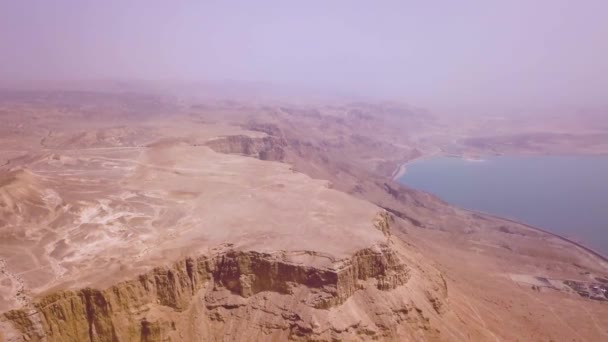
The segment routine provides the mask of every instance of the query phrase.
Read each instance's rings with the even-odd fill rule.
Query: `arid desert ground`
[[[0,341],[250,341],[269,340],[594,341],[608,340],[608,298],[588,294],[608,285],[608,260],[579,244],[516,222],[457,208],[427,193],[412,190],[392,180],[404,163],[417,158],[440,155],[471,157],[488,154],[608,154],[608,119],[595,112],[560,113],[541,117],[445,117],[401,103],[336,99],[293,100],[238,96],[184,96],[158,91],[128,92],[96,89],[87,91],[33,90],[2,90],[0,98]]]

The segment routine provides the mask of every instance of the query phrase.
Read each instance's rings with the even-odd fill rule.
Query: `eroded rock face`
[[[259,300],[259,296],[274,296],[296,298],[306,310],[287,310],[281,314],[288,322],[307,312],[332,310],[342,305],[357,292],[368,287],[382,291],[388,291],[406,283],[410,277],[409,268],[387,243],[359,251],[352,258],[334,261],[329,267],[321,268],[312,267],[288,261],[293,256],[283,253],[271,254],[230,250],[216,255],[184,259],[168,267],[160,267],[138,277],[103,290],[88,288],[75,291],[62,291],[50,294],[33,303],[31,307],[7,312],[2,317],[6,341],[155,341],[170,335],[176,328],[176,318],[186,316],[191,319],[226,324],[226,310],[247,306],[252,314],[261,309],[248,305],[250,298],[255,302]],[[304,337],[307,333],[305,326],[289,325],[265,326],[270,334],[283,333],[293,337]],[[155,320],[150,311],[160,311],[165,313]],[[201,315],[192,315],[192,310],[202,310]],[[314,252],[305,253],[309,257],[314,257]]]
[[[220,153],[237,154],[254,157],[263,160],[282,161],[285,156],[285,150],[284,152],[285,143],[282,139],[270,136],[259,138],[254,138],[243,135],[232,135],[210,140],[205,145]]]

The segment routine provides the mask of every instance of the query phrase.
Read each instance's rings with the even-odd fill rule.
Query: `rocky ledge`
[[[232,250],[229,246],[216,255],[187,258],[167,267],[158,267],[133,279],[102,290],[89,288],[72,291],[61,291],[44,296],[25,308],[9,311],[2,316],[0,325],[7,341],[134,341],[155,340],[155,336],[162,336],[175,327],[170,324],[157,324],[145,317],[150,305],[159,306],[162,311],[182,312],[190,309],[203,291],[207,307],[212,309],[216,297],[213,292],[227,291],[244,299],[265,291],[291,295],[299,291],[302,304],[317,309],[328,309],[343,303],[358,290],[372,283],[378,290],[390,290],[407,282],[409,275],[408,268],[386,243],[358,251],[349,259],[333,261],[329,267],[316,268],[287,260],[304,257],[317,257],[314,252],[303,251],[299,256],[279,252],[274,254]],[[217,314],[209,319],[218,318]],[[301,287],[307,288],[303,293]]]

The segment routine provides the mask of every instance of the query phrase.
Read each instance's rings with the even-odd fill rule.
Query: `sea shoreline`
[[[595,250],[591,247],[575,241],[563,236],[540,227],[534,226],[518,220],[504,217],[494,214],[476,210],[463,208],[454,204],[450,203],[449,204],[467,212],[474,214],[487,216],[496,219],[520,225],[532,230],[547,234],[554,237],[571,244],[598,258],[604,262],[608,263],[608,256],[600,252]],[[431,155],[423,156],[409,160],[398,166],[393,173],[392,180],[398,182],[399,179],[404,176],[407,171],[407,165],[417,161],[438,157],[451,157],[458,158],[469,161],[474,161],[476,162],[485,160],[482,158],[474,158],[457,155],[448,155],[437,154]]]
[[[520,225],[532,230],[547,234],[566,242],[574,245],[579,248],[583,249],[585,252],[589,253],[607,263],[608,263],[608,256],[606,256],[600,252],[595,250],[591,247],[585,245],[579,242],[577,242],[559,234],[550,231],[536,226],[531,225],[521,221],[500,216],[491,213],[458,207],[460,209],[473,214],[481,215],[490,217],[494,219],[505,221],[511,223]]]
[[[483,158],[475,157],[464,156],[452,154],[447,154],[437,153],[435,154],[426,155],[414,158],[400,164],[392,173],[391,178],[394,181],[398,181],[398,179],[402,177],[407,171],[407,165],[416,162],[423,160],[440,157],[444,157],[457,158],[473,162],[481,162],[485,160]]]
[[[409,160],[400,164],[393,172],[391,178],[394,181],[398,181],[398,179],[402,177],[407,171],[407,165],[419,161],[427,159],[439,157],[447,155],[438,154],[434,154],[417,157]],[[453,157],[457,157],[459,156],[455,156]]]
[[[393,172],[391,179],[392,178],[393,181],[396,181],[404,175],[405,175],[406,169],[406,164],[410,162],[407,162],[402,164]]]

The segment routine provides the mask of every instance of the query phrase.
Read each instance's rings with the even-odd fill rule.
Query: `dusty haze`
[[[606,210],[608,190],[597,193],[608,171],[570,159],[562,164],[549,164],[542,159],[557,156],[596,158],[606,166],[608,153],[608,1],[527,0],[501,1],[254,1],[0,0],[0,342],[312,341],[606,341],[608,336],[608,261],[605,218],[591,213]],[[551,220],[520,222],[528,217],[472,206],[471,211],[429,189],[399,182],[420,161],[446,157],[482,167],[496,156],[519,158],[518,165],[490,167],[444,184],[450,189],[545,216]],[[424,177],[446,180],[459,170],[439,165],[442,172],[423,171]],[[555,171],[570,171],[576,176],[565,182]]]
[[[608,2],[600,0],[568,1],[561,0],[511,1],[308,1],[304,2],[288,1],[31,1],[3,1],[0,7],[0,76],[4,81],[119,79],[172,80],[226,80],[268,82],[280,85],[294,85],[400,99],[422,106],[563,106],[606,106],[608,80],[608,22],[605,18]]]

